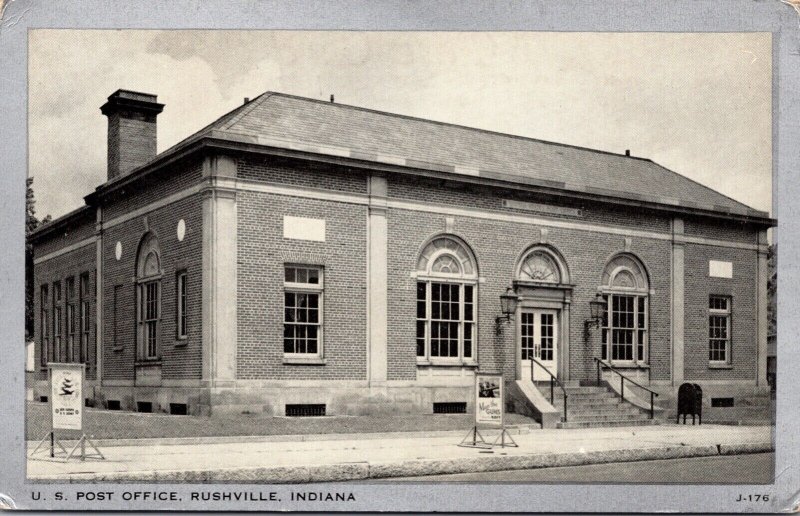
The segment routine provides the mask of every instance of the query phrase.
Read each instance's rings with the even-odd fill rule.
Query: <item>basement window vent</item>
[[[118,400],[107,400],[106,402],[106,406],[107,410],[117,410],[115,411],[121,410],[121,402]]]
[[[711,407],[734,407],[734,398],[730,397],[724,398],[711,398]]]
[[[170,414],[175,415],[188,415],[188,408],[187,404],[183,403],[170,403],[169,408],[170,406]]]
[[[40,396],[40,402],[45,403],[47,403],[49,400],[48,396]]]
[[[326,416],[326,404],[285,404],[285,416],[291,417]]]
[[[137,407],[137,412],[144,413],[152,413],[153,409],[152,404],[152,402],[138,402],[136,403]]]
[[[433,414],[462,414],[466,413],[466,402],[438,402],[433,404]]]

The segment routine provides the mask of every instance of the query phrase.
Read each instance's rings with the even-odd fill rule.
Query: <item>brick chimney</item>
[[[156,95],[120,89],[108,97],[108,101],[100,108],[103,115],[108,116],[108,180],[124,175],[156,157],[157,130],[156,117],[163,109],[164,105],[156,102]]]

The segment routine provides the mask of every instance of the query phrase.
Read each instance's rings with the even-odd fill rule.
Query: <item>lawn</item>
[[[466,431],[473,426],[473,414],[349,416],[300,417],[296,418],[282,417],[268,417],[242,414],[228,417],[204,417],[112,411],[88,408],[84,414],[84,433],[99,439],[110,438],[157,438],[280,435],[393,432],[460,430]],[[26,440],[40,440],[50,429],[47,403],[27,402]],[[535,420],[516,414],[507,414],[507,425],[535,424]]]

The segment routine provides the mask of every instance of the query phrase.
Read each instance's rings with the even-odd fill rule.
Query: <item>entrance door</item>
[[[557,311],[553,310],[523,309],[521,313],[520,326],[521,379],[531,378],[531,369],[533,369],[533,381],[549,381],[551,376],[530,358],[534,358],[547,368],[553,375],[557,375],[557,342],[558,336]]]

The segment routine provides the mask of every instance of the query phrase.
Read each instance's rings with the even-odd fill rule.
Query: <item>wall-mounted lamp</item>
[[[496,318],[496,329],[498,333],[501,331],[501,322],[510,322],[516,311],[518,297],[512,287],[508,287],[504,294],[500,294],[501,311],[503,315]]]
[[[597,293],[594,299],[589,303],[590,307],[590,312],[591,318],[584,321],[584,323],[587,333],[590,327],[599,327],[601,323],[604,311],[606,308],[606,303],[603,299],[601,294]]]

